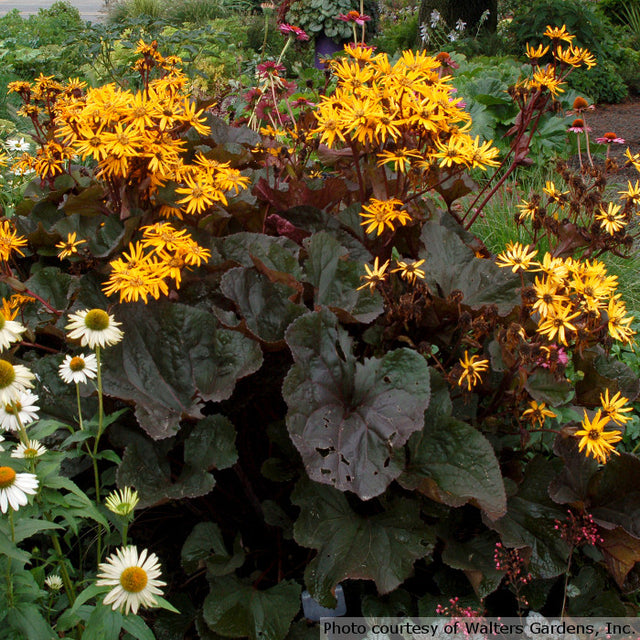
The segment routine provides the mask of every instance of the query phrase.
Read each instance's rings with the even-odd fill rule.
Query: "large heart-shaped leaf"
[[[221,282],[221,292],[235,303],[241,318],[245,321],[247,328],[259,339],[269,343],[276,343],[282,340],[286,329],[294,319],[303,314],[307,310],[304,305],[294,303],[289,298],[296,294],[294,290],[283,284],[270,282],[267,277],[253,269],[239,267],[228,270],[224,275]]]
[[[305,268],[308,280],[316,287],[316,304],[327,306],[347,320],[369,323],[382,313],[384,308],[382,298],[378,292],[372,294],[368,289],[358,290],[361,281],[362,267],[360,263],[350,259],[348,251],[330,234],[323,231],[315,234],[305,242],[309,257],[305,263]]]
[[[438,372],[431,371],[431,400],[425,415],[425,429],[412,435],[408,443],[409,460],[405,471],[399,480],[403,487],[421,492],[435,500],[456,507],[471,502],[481,508],[493,519],[500,517],[506,512],[506,496],[499,464],[489,441],[474,427],[451,416],[452,407],[447,384]]]
[[[204,601],[203,612],[204,620],[213,631],[225,637],[238,638],[249,638],[253,640],[283,640],[287,634],[293,620],[300,608],[301,603],[300,599],[301,589],[297,583],[291,580],[283,581],[268,589],[261,591],[231,576],[210,579],[210,592]]]
[[[146,305],[141,303],[122,306],[115,313],[124,331],[124,339],[117,345],[105,351],[104,389],[107,394],[135,402],[137,420],[152,438],[164,438],[176,433],[182,416],[201,417],[200,410],[203,400],[219,401],[230,397],[238,379],[255,372],[262,365],[262,352],[255,342],[236,332],[220,329],[214,316],[205,311],[184,305],[163,301]]]
[[[382,595],[392,591],[411,575],[414,563],[418,559],[428,554],[433,548],[434,534],[421,519],[419,502],[407,499],[395,499],[388,501],[383,512],[370,516],[358,515],[350,506],[344,494],[332,488],[303,480],[296,487],[292,495],[292,502],[301,508],[301,513],[294,526],[294,536],[297,542],[303,546],[319,550],[318,554],[307,566],[305,573],[305,582],[310,594],[324,607],[335,607],[335,599],[331,591],[344,579],[360,579],[373,580]]]
[[[423,227],[421,237],[424,248],[420,253],[420,258],[426,259],[423,268],[426,274],[426,281],[433,292],[437,292],[446,297],[456,290],[463,293],[462,303],[476,309],[486,305],[496,305],[500,314],[505,315],[521,302],[518,293],[521,283],[509,270],[501,269],[490,260],[476,258],[472,249],[463,243],[461,236],[438,221],[432,220],[426,222]]]
[[[382,359],[373,358],[358,363],[352,353],[352,341],[331,312],[324,309],[303,316],[292,324],[285,335],[295,361],[283,383],[283,396],[288,405],[287,426],[293,442],[300,453],[310,478],[345,491],[349,489],[365,500],[380,494],[401,472],[405,462],[402,447],[412,433],[423,428],[425,411],[430,397],[429,370],[423,357],[407,348],[387,353]]]
[[[231,422],[222,415],[206,417],[194,428],[184,442],[184,466],[178,478],[174,480],[168,458],[174,443],[172,439],[155,442],[138,433],[122,429],[113,431],[112,441],[126,448],[117,474],[119,486],[134,486],[139,492],[141,506],[148,506],[169,499],[179,499],[187,497],[197,497],[208,493],[215,487],[215,477],[209,472],[213,469],[224,469],[234,464],[237,458],[234,441],[235,431]]]

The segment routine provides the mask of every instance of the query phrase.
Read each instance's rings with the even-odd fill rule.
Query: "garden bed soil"
[[[611,144],[610,157],[616,160],[621,167],[625,161],[625,152],[628,147],[633,154],[640,152],[640,98],[637,97],[620,104],[608,104],[598,105],[594,111],[587,112],[585,120],[591,130],[591,136],[593,140],[607,132],[613,132],[625,140],[625,144]],[[640,180],[640,175],[633,165],[620,170],[616,178],[623,182],[627,180]]]

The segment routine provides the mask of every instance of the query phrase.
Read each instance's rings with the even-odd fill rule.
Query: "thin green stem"
[[[17,421],[19,429],[18,430],[20,439],[22,443],[25,447],[29,447],[29,439],[27,434],[26,429],[20,418],[19,414],[19,410],[15,403],[12,405],[15,412],[16,421]]]
[[[122,543],[123,547],[126,547],[127,545],[128,529],[129,525],[128,521],[125,521],[123,526],[122,535]]]
[[[52,534],[50,537],[55,551],[58,557],[60,572],[63,583],[70,605],[72,606],[76,598],[75,590],[69,576],[60,544],[57,536]]]
[[[79,427],[81,431],[84,430],[83,423],[80,392],[79,388],[79,384],[80,383],[76,382],[76,391],[78,411],[78,417]]]
[[[103,419],[104,415],[103,400],[102,374],[101,369],[101,359],[100,346],[96,344],[97,378],[98,404],[98,431],[95,438],[92,459],[93,464],[96,499],[96,504],[99,505],[100,501],[100,479],[97,460],[97,456],[99,443],[103,430]],[[102,527],[99,527],[97,535],[96,552],[97,564],[99,565],[101,561],[102,547]]]

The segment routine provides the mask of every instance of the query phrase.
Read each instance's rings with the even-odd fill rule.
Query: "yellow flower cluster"
[[[570,339],[578,346],[588,345],[604,328],[614,340],[630,344],[635,333],[630,327],[633,317],[627,315],[626,305],[616,292],[618,276],[608,275],[604,264],[598,260],[584,261],[568,258],[553,257],[547,252],[541,262],[534,260],[535,252],[517,243],[508,245],[506,251],[497,257],[497,266],[532,272],[542,272],[535,280],[530,311],[537,324],[537,334],[552,342],[567,346]]]
[[[0,260],[5,262],[9,260],[12,253],[16,253],[22,256],[25,256],[21,249],[23,247],[27,244],[27,240],[23,237],[19,236],[9,221],[5,219],[5,221],[0,222]]]
[[[136,53],[143,54],[134,67],[142,74],[145,85],[143,91],[133,92],[111,84],[85,91],[83,84],[73,79],[64,85],[48,77],[41,77],[32,85],[26,82],[12,83],[9,89],[20,94],[24,103],[22,113],[31,117],[36,123],[44,107],[51,110],[55,130],[42,144],[35,157],[26,154],[18,161],[16,169],[22,171],[33,169],[44,180],[65,172],[70,159],[78,155],[82,161],[92,159],[97,165],[97,177],[108,183],[121,182],[136,185],[148,185],[147,198],[153,206],[157,188],[171,181],[179,184],[176,192],[183,197],[177,202],[181,208],[159,206],[162,215],[200,214],[215,203],[227,204],[226,193],[239,191],[248,185],[248,180],[226,163],[219,163],[199,155],[192,164],[184,162],[185,143],[181,136],[190,128],[203,135],[209,132],[202,110],[197,110],[185,89],[187,78],[176,66],[181,60],[174,57],[163,58],[152,44],[140,43]],[[155,67],[161,71],[161,78],[148,79],[150,70]]]
[[[313,130],[329,148],[341,143],[349,146],[358,145],[363,152],[375,154],[379,165],[393,166],[393,170],[407,174],[411,171],[415,182],[435,164],[442,167],[461,166],[465,168],[496,165],[497,150],[488,143],[482,144],[467,133],[471,124],[469,114],[464,111],[449,82],[449,76],[444,76],[440,61],[424,52],[405,51],[395,64],[391,65],[386,54],[373,55],[370,49],[363,47],[345,46],[346,58],[332,62],[332,69],[339,82],[336,91],[331,96],[324,96],[316,111],[317,127]]]
[[[211,256],[210,251],[200,246],[188,236],[185,230],[177,230],[169,223],[161,222],[143,228],[143,238],[141,242],[131,243],[129,247],[129,253],[124,253],[122,257],[111,262],[112,273],[104,288],[105,295],[120,294],[120,302],[135,302],[142,299],[146,304],[149,296],[157,300],[161,294],[167,295],[168,291],[167,278],[173,279],[176,289],[180,287],[182,270],[189,266],[199,266]]]
[[[560,27],[554,27],[548,26],[543,35],[551,40],[551,44],[546,46],[540,45],[535,49],[527,43],[526,48],[526,55],[529,59],[533,67],[532,78],[523,82],[521,86],[529,90],[538,91],[548,90],[554,96],[563,92],[564,80],[570,70],[585,65],[589,70],[596,65],[596,58],[586,49],[572,45],[575,36],[567,32],[565,24]],[[541,65],[541,60],[550,52],[553,60],[549,64]],[[567,43],[564,47],[562,43]]]

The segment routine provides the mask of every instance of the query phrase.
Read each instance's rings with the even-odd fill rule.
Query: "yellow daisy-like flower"
[[[384,282],[387,276],[386,271],[390,261],[388,260],[381,266],[379,266],[378,256],[374,261],[373,269],[370,269],[368,264],[364,265],[366,272],[366,275],[361,276],[361,280],[365,280],[365,283],[356,289],[359,290],[369,287],[371,292],[373,292],[378,284]]]
[[[579,444],[579,451],[581,452],[586,448],[586,456],[592,456],[604,465],[608,461],[608,456],[612,453],[619,455],[612,444],[622,440],[622,436],[620,430],[604,431],[604,427],[609,423],[609,416],[602,416],[601,410],[599,409],[592,420],[589,419],[585,410],[584,417],[581,424],[582,429],[575,432],[575,437],[581,437]]]
[[[549,46],[540,45],[535,49],[528,44],[530,43],[526,43],[526,55],[532,63],[537,63],[549,50]]]
[[[561,40],[566,42],[571,43],[575,36],[568,33],[566,29],[566,25],[563,24],[562,27],[552,27],[548,25],[543,35],[553,40]]]
[[[534,400],[529,402],[529,408],[524,411],[521,418],[530,421],[533,426],[538,422],[539,428],[543,426],[547,417],[556,417],[557,414],[546,408],[546,403],[538,403]]]
[[[562,192],[557,189],[555,185],[552,181],[546,181],[545,187],[543,188],[543,192],[549,196],[549,201],[554,202],[558,204],[563,208],[566,200],[565,196],[569,193],[566,191]]]
[[[404,204],[398,199],[379,200],[371,197],[371,204],[362,206],[364,213],[359,213],[363,219],[362,226],[368,225],[365,230],[367,234],[375,231],[378,236],[382,234],[387,227],[392,231],[395,229],[394,222],[398,221],[401,225],[405,225],[411,218],[407,212],[398,208]]]
[[[596,214],[595,219],[599,221],[602,228],[606,230],[611,236],[625,227],[626,223],[624,215],[619,213],[622,206],[609,202],[605,211],[601,204],[600,209],[600,213]]]
[[[482,381],[481,373],[486,372],[488,369],[489,360],[485,359],[481,359],[476,355],[469,357],[468,351],[465,351],[464,358],[459,361],[463,369],[462,373],[458,380],[458,386],[463,386],[465,382],[469,392],[472,388]]]
[[[610,299],[607,308],[608,326],[609,335],[616,340],[625,343],[631,343],[636,332],[629,326],[635,317],[627,316],[626,306],[624,302],[617,300],[615,297]]]
[[[401,260],[396,261],[397,267],[390,272],[393,273],[400,273],[401,277],[406,280],[411,284],[414,284],[417,278],[425,279],[425,270],[418,268],[425,262],[425,258],[414,262],[400,261]]]
[[[8,261],[13,251],[14,252],[24,257],[24,253],[20,249],[27,244],[27,240],[24,237],[18,236],[16,232],[11,225],[9,221],[6,220],[0,223],[0,260]]]
[[[577,331],[576,326],[569,321],[580,315],[579,311],[571,313],[572,309],[568,306],[554,310],[544,321],[539,324],[537,329],[538,333],[544,336],[551,341],[555,338],[562,344],[567,346],[566,331]]]
[[[621,392],[619,391],[610,398],[609,395],[609,389],[606,389],[604,395],[600,394],[600,399],[602,406],[602,413],[617,424],[623,424],[631,420],[631,417],[623,414],[633,411],[633,407],[625,407],[624,405],[628,402],[628,398],[621,396]]]
[[[500,267],[505,268],[511,268],[514,274],[519,270],[527,270],[534,262],[536,255],[535,249],[531,250],[528,244],[523,246],[521,243],[509,243],[504,251],[497,256],[496,264]]]
[[[73,232],[68,234],[66,241],[62,241],[55,245],[60,250],[58,253],[58,258],[63,259],[79,253],[77,248],[79,245],[88,242],[85,240],[76,240],[77,233]]]
[[[635,185],[632,185],[630,181],[628,181],[628,187],[626,191],[621,191],[617,193],[622,196],[625,201],[631,202],[636,206],[640,204],[640,184],[636,179]]]

